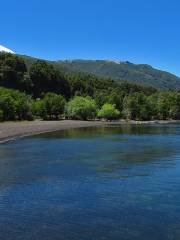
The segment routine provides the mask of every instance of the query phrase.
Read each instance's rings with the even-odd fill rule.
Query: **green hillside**
[[[163,90],[180,90],[180,78],[168,72],[162,71],[154,68],[149,65],[145,64],[135,64],[128,62],[109,61],[103,60],[65,60],[63,61],[48,61],[52,64],[59,70],[70,73],[74,72],[78,72],[87,73],[93,74],[99,77],[111,79],[118,81],[128,81],[133,83],[152,87]],[[27,65],[30,66],[36,59],[31,57],[25,56],[20,56],[23,57]]]
[[[173,89],[180,90],[180,78],[170,73],[163,71],[158,70],[154,68],[149,65],[143,64],[135,64],[128,62],[117,62],[113,61],[95,60],[94,61],[90,60],[75,60],[71,61],[59,61],[55,63],[58,67],[71,70],[69,71],[77,71],[95,74],[100,77],[111,78],[120,81],[124,80],[143,85],[150,86],[160,89],[164,90]]]

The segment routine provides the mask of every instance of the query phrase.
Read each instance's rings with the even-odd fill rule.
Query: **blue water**
[[[31,137],[0,145],[0,240],[97,240],[168,240],[180,240],[180,125],[153,125],[151,126],[128,126],[101,128],[92,128],[63,131]]]

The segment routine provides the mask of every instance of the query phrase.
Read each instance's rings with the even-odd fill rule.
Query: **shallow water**
[[[69,130],[26,138],[6,144],[0,146],[0,240],[80,240],[113,239],[122,240],[155,240],[163,239],[180,240],[180,125],[153,125],[151,126],[116,126],[105,128],[93,128]]]

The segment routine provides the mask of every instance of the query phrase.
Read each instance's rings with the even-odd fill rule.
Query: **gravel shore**
[[[176,123],[180,123],[180,121],[149,121],[145,122],[141,121],[125,121],[125,120],[109,122],[99,121],[77,121],[73,120],[51,121],[44,121],[36,120],[34,121],[12,122],[8,122],[0,123],[0,143],[1,143],[21,137],[39,134],[41,133],[62,130],[73,128],[92,127],[111,125],[128,124],[161,124]]]
[[[7,141],[12,140],[16,138],[21,137],[33,135],[42,133],[68,129],[72,128],[91,127],[102,126],[103,122],[97,121],[75,121],[71,120],[53,121],[43,121],[37,120],[32,122],[27,121],[19,122],[8,122],[0,123],[0,143],[3,143]],[[106,124],[104,121],[104,126]]]

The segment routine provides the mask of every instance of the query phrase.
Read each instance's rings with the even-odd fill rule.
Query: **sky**
[[[135,63],[146,63],[160,69],[169,71],[180,76],[180,0],[85,0],[0,0],[0,44],[20,54],[24,54],[45,59],[55,60],[60,59],[103,59],[129,61]]]

